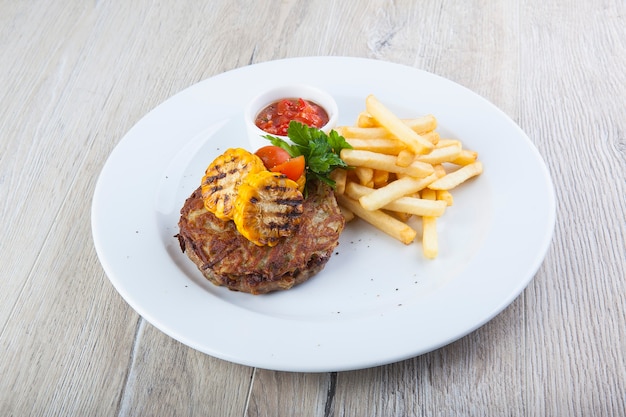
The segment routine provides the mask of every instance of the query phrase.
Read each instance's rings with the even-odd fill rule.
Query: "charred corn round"
[[[201,184],[201,190],[204,203],[206,209],[214,214],[219,218],[223,220],[232,220],[235,201],[237,197],[239,187],[248,175],[266,170],[262,160],[257,156],[241,148],[230,148],[212,162],[207,168]]]
[[[296,182],[298,186],[298,190],[302,193],[304,193],[304,189],[306,185],[306,175],[304,172],[297,180]]]
[[[284,237],[290,236],[296,232],[300,223],[303,210],[303,195],[298,189],[298,184],[287,178],[284,174],[262,171],[257,173],[248,175],[246,179],[239,188],[239,194],[235,203],[235,208],[233,218],[238,231],[249,240],[259,246],[275,246]]]

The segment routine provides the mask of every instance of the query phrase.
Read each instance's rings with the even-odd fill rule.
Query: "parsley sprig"
[[[332,171],[336,168],[348,168],[348,165],[341,159],[339,155],[342,149],[351,149],[352,147],[345,139],[334,130],[331,130],[328,135],[324,132],[295,121],[291,121],[288,128],[287,135],[293,144],[287,142],[280,138],[270,135],[265,135],[264,138],[270,140],[273,145],[278,146],[284,149],[293,157],[304,155],[306,163],[306,171],[307,181],[310,179],[318,179],[328,184],[334,188],[335,182],[329,176]]]

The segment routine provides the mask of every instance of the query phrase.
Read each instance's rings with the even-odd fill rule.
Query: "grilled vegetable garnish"
[[[215,159],[208,167],[202,180],[201,187],[202,195],[206,209],[214,214],[219,218],[223,220],[232,220],[235,201],[238,195],[238,189],[247,176],[261,171],[265,171],[265,166],[260,158],[244,149],[238,148],[230,148],[223,154]]]
[[[236,201],[233,219],[238,231],[249,240],[259,246],[275,246],[281,238],[292,235],[298,228],[303,210],[303,195],[298,189],[298,184],[288,178],[283,174],[266,171],[262,171],[257,173],[248,175],[246,179],[239,187],[239,195]]]

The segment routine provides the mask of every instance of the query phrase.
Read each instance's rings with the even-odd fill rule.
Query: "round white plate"
[[[495,106],[469,90],[444,78],[405,66],[380,61],[345,57],[306,57],[268,62],[236,69],[195,84],[164,102],[139,121],[116,146],[101,172],[93,198],[92,227],[96,250],[108,277],[122,297],[146,320],[178,341],[213,356],[236,363],[274,370],[317,372],[357,369],[390,363],[423,354],[457,340],[492,319],[519,295],[537,271],[549,247],[555,222],[555,205],[552,181],[539,153],[519,127]],[[453,192],[455,202],[438,221],[440,253],[436,260],[424,259],[419,240],[407,247],[359,220],[348,224],[336,250],[323,271],[305,283],[288,291],[256,296],[231,291],[211,285],[181,251],[176,237],[179,211],[188,195],[198,186],[207,165],[228,147],[248,147],[242,112],[249,99],[273,85],[303,82],[328,90],[339,102],[339,124],[353,124],[365,104],[365,97],[371,93],[403,118],[433,113],[437,118],[441,135],[462,140],[466,148],[477,151],[485,172]]]

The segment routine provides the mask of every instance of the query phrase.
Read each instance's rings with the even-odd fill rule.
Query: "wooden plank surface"
[[[626,5],[622,0],[530,1],[353,1],[274,1],[257,3],[229,1],[159,3],[141,0],[124,3],[58,1],[0,2],[0,103],[0,230],[0,415],[47,415],[393,416],[537,416],[626,416],[626,74]],[[141,117],[168,97],[201,80],[238,67],[288,57],[319,55],[356,56],[401,63],[441,75],[465,86],[492,101],[523,128],[548,164],[557,196],[557,221],[554,239],[543,265],[522,295],[494,319],[470,335],[434,352],[393,364],[362,370],[318,374],[279,372],[247,367],[204,355],[166,336],[135,313],[109,283],[92,246],[90,219],[91,199],[99,172],[116,144]]]

